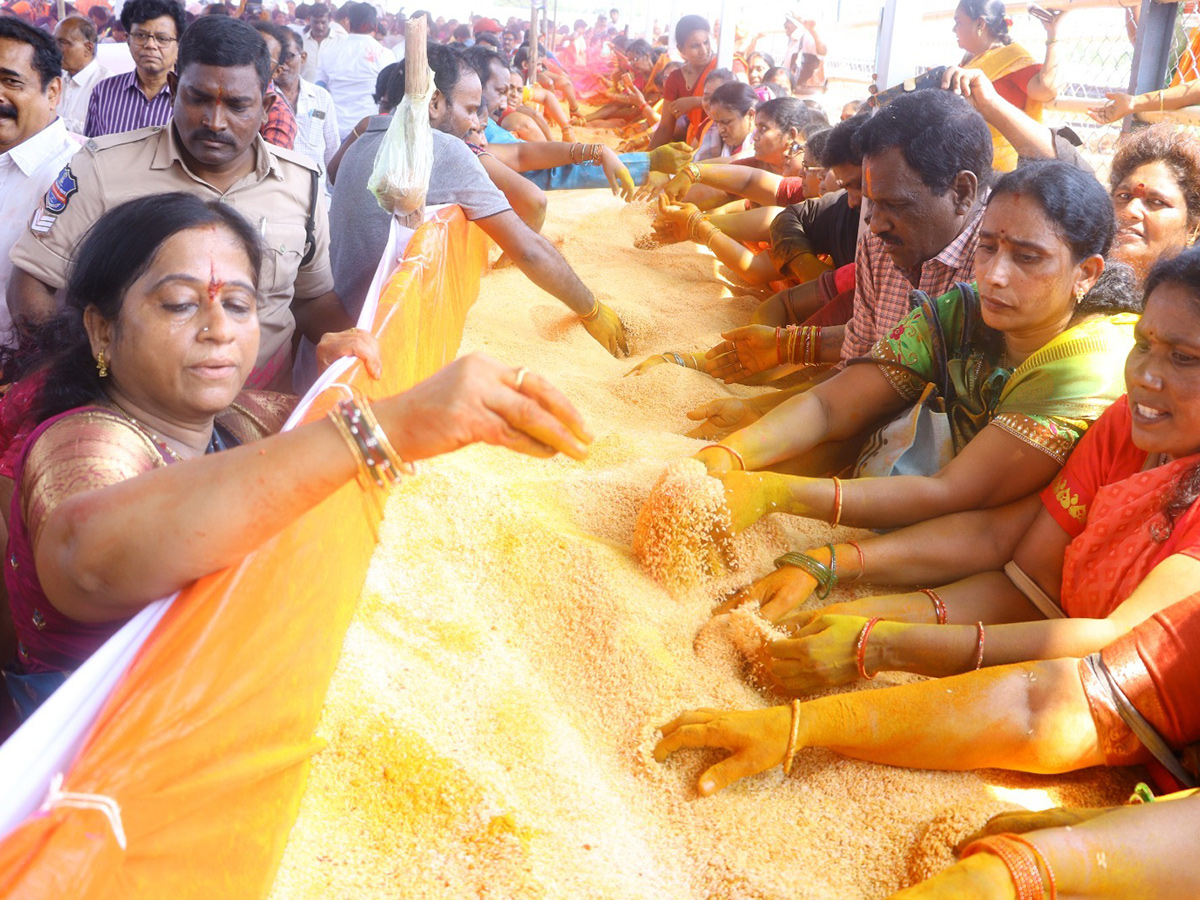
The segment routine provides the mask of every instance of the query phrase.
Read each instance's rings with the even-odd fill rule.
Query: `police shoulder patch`
[[[34,213],[29,226],[31,231],[38,235],[43,235],[49,232],[59,217],[67,208],[71,197],[78,192],[78,183],[68,164],[60,172],[44,197],[42,202]]]
[[[43,203],[45,211],[55,215],[59,215],[66,210],[71,196],[78,192],[78,185],[69,164],[62,169],[45,196]]]

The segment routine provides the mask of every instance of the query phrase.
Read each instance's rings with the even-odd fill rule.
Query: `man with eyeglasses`
[[[251,25],[265,39],[271,58],[272,81],[267,86],[268,95],[274,98],[267,108],[266,120],[260,130],[260,134],[268,143],[287,149],[294,149],[298,130],[296,117],[288,104],[280,101],[278,89],[274,79],[278,77],[281,68],[287,63],[290,52],[286,28],[272,22],[262,21],[252,21]]]
[[[152,126],[163,126],[171,120],[172,101],[168,78],[175,66],[178,50],[178,40],[185,26],[185,13],[181,4],[172,0],[128,0],[121,12],[121,22],[129,37],[128,45],[136,70],[103,80],[95,85],[89,103],[83,132],[90,138]]]

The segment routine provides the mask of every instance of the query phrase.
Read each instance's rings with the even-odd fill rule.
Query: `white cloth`
[[[322,51],[316,81],[326,87],[333,99],[339,124],[339,137],[343,142],[359,121],[378,112],[377,105],[373,99],[378,73],[388,65],[396,61],[394,54],[371,36],[363,34],[351,34]]]
[[[86,118],[88,103],[93,88],[97,82],[114,74],[95,59],[73,76],[64,71],[62,75],[62,90],[57,112],[64,122],[68,131],[82,135]]]
[[[18,239],[25,231],[33,214],[61,171],[80,147],[82,140],[71,136],[62,118],[57,118],[51,125],[0,156],[0,343],[7,343],[11,335],[11,317],[7,306],[6,289],[13,267],[9,254]]]
[[[318,42],[309,34],[303,34],[303,49],[307,55],[301,70],[301,77],[311,82],[316,82],[321,53],[343,39],[345,35],[334,32],[331,26],[331,31],[323,41]]]

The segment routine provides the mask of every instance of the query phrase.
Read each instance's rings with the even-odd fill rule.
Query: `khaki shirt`
[[[329,226],[324,202],[317,202],[314,226],[315,253],[308,264],[301,267],[315,167],[301,155],[268,144],[255,136],[255,169],[222,194],[186,167],[173,125],[98,137],[86,142],[45,195],[10,253],[14,265],[56,289],[65,285],[72,255],[89,228],[107,211],[124,202],[151,194],[181,191],[224,202],[248,219],[265,241],[260,284],[260,346],[256,369],[247,385],[262,386],[287,384],[290,380],[292,336],[296,326],[290,307],[294,297],[312,300],[334,289],[329,259]]]

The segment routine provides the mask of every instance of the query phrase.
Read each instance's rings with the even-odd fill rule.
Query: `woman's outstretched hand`
[[[783,565],[752,584],[740,590],[715,609],[714,615],[725,613],[749,603],[756,603],[759,607],[759,615],[773,623],[778,623],[789,616],[809,598],[816,587],[816,579],[797,566]]]
[[[473,354],[454,361],[404,393],[375,403],[374,408],[401,457],[408,461],[431,458],[480,442],[506,447],[535,457],[549,457],[561,452],[577,460],[585,459],[593,436],[572,404],[549,381],[536,373],[507,366],[481,354]]]
[[[725,495],[725,502],[731,516],[730,531],[735,534],[739,533],[778,508],[779,476],[769,472],[749,472],[737,470],[729,470],[712,474],[722,482]]]
[[[767,646],[768,670],[779,688],[791,696],[802,695],[833,686],[849,683],[858,677],[856,655],[858,638],[868,620],[857,616],[827,614],[821,616],[797,633],[795,637],[773,641]],[[867,672],[873,672],[875,667],[868,665]]]
[[[748,402],[736,398],[729,397],[713,400],[687,413],[688,418],[701,423],[686,436],[709,440],[720,440],[732,433],[746,427],[761,418],[761,414]]]
[[[702,773],[697,788],[701,796],[708,796],[743,778],[762,772],[783,762],[792,725],[792,711],[790,705],[762,710],[725,712],[709,709],[701,709],[685,713],[661,727],[662,736],[654,750],[655,759],[661,763],[677,750],[684,748],[717,748],[731,751],[731,755]]]
[[[706,355],[712,366],[711,374],[727,383],[742,383],[754,376],[780,365],[779,340],[775,328],[764,325],[746,325],[721,334],[723,341],[708,351]]]

